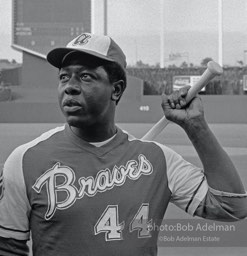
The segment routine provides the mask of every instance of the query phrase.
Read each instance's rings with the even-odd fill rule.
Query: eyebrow
[[[81,67],[75,68],[72,69],[75,70],[79,72],[86,70],[91,70],[93,69],[88,67],[82,66]],[[68,66],[60,68],[59,72],[64,71],[70,71],[70,69],[71,71],[70,66]]]

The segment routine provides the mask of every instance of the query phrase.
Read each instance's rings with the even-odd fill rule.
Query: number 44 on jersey
[[[120,224],[119,220],[119,216],[118,205],[108,205],[107,207],[98,220],[94,228],[95,235],[97,235],[102,232],[105,233],[105,240],[108,241],[121,240],[123,239],[122,232],[125,227],[125,223],[123,220]],[[152,220],[148,220],[149,210],[149,204],[147,203],[143,203],[133,218],[129,226],[129,232],[138,231],[138,238],[146,238],[151,237],[150,231],[149,228],[151,224],[152,226]]]

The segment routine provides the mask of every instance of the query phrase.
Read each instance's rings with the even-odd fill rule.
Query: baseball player
[[[0,180],[0,255],[28,255],[27,241],[32,237],[32,251],[34,256],[46,255],[73,256],[85,255],[90,256],[114,255],[126,256],[157,255],[157,243],[158,231],[149,228],[152,223],[160,225],[170,201],[188,213],[205,218],[227,221],[237,221],[247,216],[246,192],[236,170],[227,154],[223,150],[210,130],[204,118],[202,104],[198,96],[187,106],[184,100],[188,89],[183,89],[170,96],[163,95],[163,110],[168,119],[180,125],[185,131],[192,142],[204,166],[203,170],[186,161],[179,155],[167,147],[156,142],[140,140],[117,127],[114,121],[115,110],[126,86],[126,62],[124,53],[110,37],[85,33],[72,40],[65,48],[57,48],[48,53],[47,61],[59,70],[58,79],[58,91],[60,107],[66,119],[66,124],[46,132],[34,140],[15,149],[5,163]]]

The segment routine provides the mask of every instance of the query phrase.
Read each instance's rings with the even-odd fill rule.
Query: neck
[[[70,127],[73,133],[82,139],[88,142],[101,142],[106,140],[110,138],[115,134],[116,134],[117,129],[114,123],[110,123],[112,124],[101,125],[97,124],[86,127],[85,126],[82,128],[71,126]]]

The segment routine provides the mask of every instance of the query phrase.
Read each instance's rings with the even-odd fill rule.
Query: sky
[[[161,0],[108,0],[109,8],[108,12],[110,17],[109,20],[109,28],[113,33],[126,32],[133,33],[137,31],[140,33],[145,33],[145,31],[156,33],[159,32],[160,25],[161,5]],[[166,17],[165,22],[167,26],[167,30],[174,31],[197,30],[204,30],[217,31],[217,12],[218,0],[163,0],[164,4],[164,13]],[[223,0],[225,30],[230,31],[241,31],[246,24],[247,2],[246,0]],[[121,27],[121,32],[119,31]]]
[[[12,11],[11,8],[11,0],[0,0],[0,50],[0,59],[7,59],[11,60],[14,59],[18,61],[18,62],[22,61],[22,54],[14,50],[10,47],[11,43],[11,25],[12,27],[11,18]]]
[[[157,63],[160,49],[159,43],[159,37],[162,26],[160,25],[161,19],[161,0],[108,0],[108,32],[113,38],[117,38],[129,57],[131,63],[142,58],[148,62]],[[169,33],[177,33],[178,37],[175,41],[184,40],[184,37],[179,38],[179,33],[189,32],[208,33],[217,33],[218,26],[217,25],[218,20],[217,15],[217,0],[163,0],[164,12],[163,25],[165,40],[168,45],[167,53],[178,50],[183,52],[182,46],[176,47],[168,46],[170,45],[175,45],[174,41],[168,43],[168,36],[166,37]],[[247,33],[247,0],[223,0],[223,28],[224,32],[236,32],[244,34]],[[18,61],[22,61],[21,53],[11,49],[11,0],[0,0],[0,35],[2,39],[0,42],[0,58],[16,59]],[[217,49],[217,43],[216,41],[213,50],[215,56]],[[184,51],[191,51],[191,48],[185,48]],[[191,52],[191,59],[196,53]],[[244,48],[245,41],[240,45]],[[235,59],[240,58],[240,52],[238,55]],[[147,39],[153,37],[153,41]],[[238,40],[246,40],[239,38]]]

